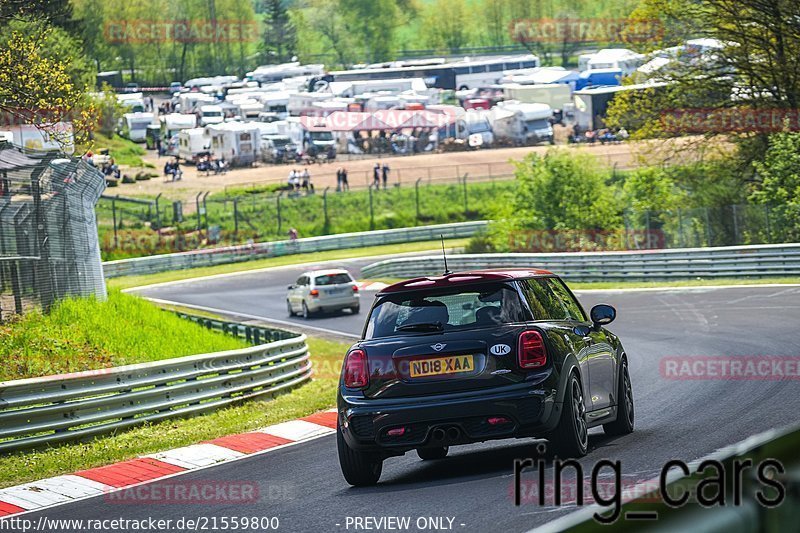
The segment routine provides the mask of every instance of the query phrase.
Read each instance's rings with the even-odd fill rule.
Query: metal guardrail
[[[170,418],[187,416],[213,410],[244,400],[271,395],[290,389],[311,378],[311,363],[305,336],[284,331],[210,319],[178,313],[204,326],[246,339],[255,345],[247,348],[69,374],[0,382],[0,453],[75,440],[113,432],[148,422],[155,422]]]
[[[178,253],[151,256],[113,261],[103,263],[104,275],[108,278],[130,275],[145,274],[239,262],[286,255],[420,241],[437,240],[441,235],[447,238],[460,238],[469,237],[486,228],[488,221],[476,221],[475,222],[457,223],[331,235],[290,240],[259,243]]]
[[[800,244],[778,244],[706,248],[610,252],[531,253],[491,254],[464,254],[447,257],[450,270],[457,271],[491,268],[545,268],[569,280],[589,282],[628,280],[632,281],[727,277],[768,277],[800,275]],[[410,278],[420,276],[440,275],[444,270],[442,256],[429,256],[392,259],[371,264],[361,270],[364,278]]]

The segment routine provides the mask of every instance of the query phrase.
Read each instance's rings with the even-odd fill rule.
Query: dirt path
[[[351,188],[366,188],[372,180],[372,169],[376,161],[387,162],[391,169],[389,183],[393,184],[410,185],[420,178],[427,181],[452,180],[465,174],[473,178],[507,177],[513,174],[514,167],[512,161],[517,161],[530,153],[545,153],[552,146],[539,146],[417,155],[413,156],[377,157],[309,166],[313,184],[319,192],[327,187],[336,188],[336,171],[340,166],[347,169]],[[264,165],[253,168],[239,168],[231,170],[226,175],[208,176],[199,174],[193,166],[183,165],[183,179],[178,182],[166,182],[163,177],[133,184],[122,184],[112,192],[124,196],[153,195],[160,193],[172,200],[182,200],[190,210],[197,194],[205,191],[218,192],[230,187],[243,187],[286,182],[289,170],[307,168],[303,165]],[[679,145],[700,158],[704,152],[696,139],[676,139],[669,141],[647,141],[608,145],[556,145],[557,149],[582,151],[599,157],[605,163],[618,169],[628,169],[644,164],[651,165],[669,161],[674,157]],[[159,158],[150,150],[144,160],[156,165],[156,171],[161,174],[166,158]],[[682,152],[680,160],[686,162],[686,154]]]

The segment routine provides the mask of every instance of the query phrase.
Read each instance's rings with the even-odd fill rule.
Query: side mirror
[[[590,316],[592,322],[596,328],[602,326],[609,324],[616,318],[616,311],[614,307],[606,304],[598,304],[591,309]]]
[[[295,289],[295,285],[290,285],[286,288],[289,290]]]

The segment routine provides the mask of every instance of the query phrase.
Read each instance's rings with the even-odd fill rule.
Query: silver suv
[[[358,287],[353,278],[348,271],[341,269],[333,269],[331,270],[319,270],[307,272],[301,275],[293,285],[288,286],[287,299],[287,310],[290,317],[299,314],[306,318],[310,315],[319,312],[330,312],[349,308],[353,314],[360,313],[360,301]]]

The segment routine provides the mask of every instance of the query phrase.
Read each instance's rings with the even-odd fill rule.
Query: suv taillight
[[[524,369],[533,369],[543,367],[547,361],[547,355],[544,341],[540,332],[532,330],[520,333],[518,351],[518,362],[520,367]]]
[[[369,381],[369,375],[368,362],[366,354],[363,350],[357,349],[348,353],[345,359],[344,366],[344,383],[347,388],[362,388],[366,387]]]

